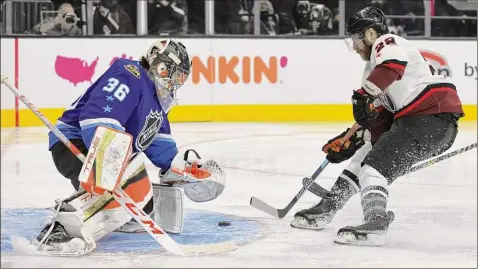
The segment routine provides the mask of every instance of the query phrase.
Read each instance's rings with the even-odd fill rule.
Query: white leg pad
[[[181,188],[167,185],[153,184],[154,214],[154,219],[157,224],[162,227],[165,231],[178,234],[182,232],[184,223],[184,208],[183,204],[184,196],[184,190]]]
[[[83,237],[82,232],[81,234],[81,229],[84,225],[83,220],[82,222],[81,215],[77,213],[79,212],[59,212],[55,219],[58,222],[64,227],[66,232],[70,235],[77,237]]]
[[[87,193],[68,203],[78,211],[74,212],[59,212],[59,213],[56,219],[63,225],[68,234],[75,236],[77,236],[83,232],[91,235],[91,236],[96,242],[108,234],[114,231],[132,219],[130,214],[120,206],[108,209],[102,209],[106,202],[113,198],[108,194],[103,196],[91,195]],[[151,188],[142,201],[136,203],[138,207],[143,208],[149,200],[153,194]],[[79,221],[75,221],[76,217]]]

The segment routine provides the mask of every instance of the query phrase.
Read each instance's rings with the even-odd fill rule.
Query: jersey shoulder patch
[[[107,78],[111,78],[112,77],[131,87],[131,88],[135,88],[135,91],[142,91],[150,85],[146,85],[150,79],[146,74],[146,70],[145,70],[139,65],[137,61],[130,60],[126,59],[117,59],[104,74],[103,76]]]
[[[125,63],[124,68],[135,77],[139,79],[141,78],[141,72],[140,72],[138,67],[136,65],[130,64],[126,64]]]

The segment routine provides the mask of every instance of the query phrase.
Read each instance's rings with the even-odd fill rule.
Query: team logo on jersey
[[[163,111],[151,111],[147,117],[146,117],[144,125],[141,131],[136,139],[136,148],[141,151],[145,150],[153,141],[156,134],[159,130],[162,124],[163,120]]]
[[[451,77],[452,75],[452,71],[450,67],[446,58],[438,53],[426,50],[420,50],[420,52],[425,59],[432,65],[438,75],[443,75]]]
[[[140,77],[140,72],[137,66],[130,64],[124,66],[126,70],[127,70],[133,75],[139,79]]]

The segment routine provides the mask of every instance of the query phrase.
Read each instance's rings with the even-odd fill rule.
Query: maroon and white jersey
[[[366,65],[363,77],[363,87],[368,93],[367,88],[379,93],[378,95],[380,102],[386,109],[395,114],[395,119],[405,115],[418,114],[434,114],[446,112],[450,112],[463,114],[462,106],[451,78],[441,75],[436,74],[433,68],[425,59],[417,48],[409,43],[407,39],[389,33],[378,38],[373,45],[370,60]]]

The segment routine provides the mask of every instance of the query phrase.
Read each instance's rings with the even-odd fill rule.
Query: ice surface
[[[301,187],[302,177],[311,175],[324,159],[324,154],[320,152],[323,143],[345,129],[351,123],[323,124],[237,124],[184,123],[172,125],[173,134],[182,149],[193,148],[204,158],[211,157],[224,167],[227,174],[226,189],[219,199],[208,203],[196,204],[187,200],[185,206],[189,209],[203,210],[253,219],[263,224],[263,237],[243,244],[235,252],[205,257],[175,257],[166,253],[137,255],[129,254],[108,255],[96,253],[82,258],[27,257],[17,253],[2,253],[2,267],[209,267],[430,267],[477,267],[477,154],[475,149],[399,179],[390,188],[389,208],[395,211],[396,218],[389,230],[387,246],[381,247],[363,247],[338,245],[332,242],[336,232],[341,227],[360,223],[362,216],[359,197],[354,197],[337,216],[328,228],[319,232],[290,229],[289,222],[296,211],[318,202],[317,198],[308,192],[284,219],[275,219],[249,206],[250,197],[255,196],[276,207],[284,207]],[[1,197],[2,219],[4,209],[19,208],[45,208],[51,206],[56,198],[67,196],[73,192],[69,182],[57,173],[47,148],[47,128],[23,128],[19,129],[1,129]],[[463,124],[452,150],[477,141],[476,124]],[[329,165],[318,179],[319,183],[328,189],[346,164]],[[149,163],[150,175],[154,177],[157,170]]]

